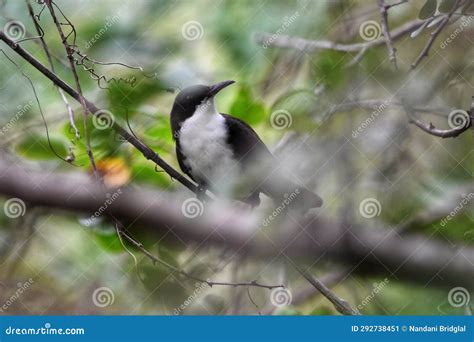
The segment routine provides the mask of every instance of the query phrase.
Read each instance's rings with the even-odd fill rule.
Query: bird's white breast
[[[180,146],[183,154],[186,158],[185,162],[191,169],[191,173],[195,179],[219,186],[226,180],[226,178],[237,172],[237,164],[233,157],[233,153],[227,142],[228,131],[225,122],[225,118],[216,111],[213,100],[211,99],[197,107],[195,113],[182,124],[179,135]]]

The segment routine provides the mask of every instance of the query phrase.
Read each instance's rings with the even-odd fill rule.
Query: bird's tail
[[[313,208],[321,207],[323,203],[323,200],[313,192],[301,186],[295,184],[287,179],[279,176],[277,179],[274,178],[264,183],[262,187],[262,192],[273,198],[276,203],[281,203],[293,209],[302,209],[307,210]]]

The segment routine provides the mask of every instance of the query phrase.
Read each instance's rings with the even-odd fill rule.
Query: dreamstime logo
[[[441,43],[439,48],[444,49],[452,42],[457,38],[459,34],[461,34],[464,30],[471,22],[474,18],[474,16],[463,16],[463,17],[459,26],[442,42]]]
[[[25,202],[18,198],[9,198],[4,204],[4,212],[7,217],[12,218],[17,218],[24,215],[26,212],[26,206]]]
[[[84,223],[87,226],[93,225],[97,220],[118,197],[122,194],[122,190],[121,189],[117,189],[113,194],[107,193],[106,195],[106,199],[103,205],[100,206],[94,213],[94,214],[89,217]]]
[[[93,36],[87,41],[85,45],[85,49],[90,49],[110,28],[118,22],[123,13],[124,9],[120,8],[113,16],[108,16],[105,18],[106,20],[104,25],[96,32],[94,36]]]
[[[114,125],[115,121],[114,115],[109,111],[105,110],[100,110],[96,112],[95,111],[93,118],[92,117],[94,127],[95,127],[100,130],[104,130],[110,128]]]
[[[292,301],[292,294],[290,290],[286,288],[276,288],[271,291],[270,301],[271,300],[272,305],[276,306],[277,307],[285,307],[290,305]]]
[[[107,306],[109,306],[113,304],[115,299],[113,291],[110,288],[106,287],[100,287],[96,289],[95,289],[92,295],[92,300],[94,304],[98,307],[103,308]]]
[[[371,41],[376,39],[380,37],[381,35],[381,28],[379,23],[373,20],[369,20],[362,23],[359,28],[359,35],[361,36],[363,40],[367,41]]]
[[[25,35],[25,31],[26,33],[25,27],[22,22],[18,21],[10,21],[5,24],[3,31],[8,38],[14,41],[16,41],[21,40]]]
[[[296,188],[295,191],[289,194],[284,194],[284,199],[278,207],[268,216],[263,220],[262,224],[266,227],[282,212],[289,206],[292,201],[294,201],[300,193],[300,189]]]
[[[293,24],[300,15],[299,11],[295,11],[292,15],[288,17],[284,17],[283,23],[272,36],[263,43],[263,48],[265,49],[270,45],[280,36]],[[303,7],[303,10],[307,5],[306,3]]]
[[[389,279],[385,278],[383,282],[377,283],[376,282],[373,284],[373,288],[369,295],[368,295],[363,299],[361,303],[357,305],[358,309],[361,310],[373,300],[378,293],[382,291],[385,286],[389,283]]]
[[[449,291],[448,296],[448,301],[451,306],[456,307],[462,307],[468,305],[470,301],[470,295],[467,289],[463,287],[454,287]]]
[[[384,112],[387,107],[391,104],[391,100],[386,100],[381,104],[379,105],[374,107],[374,109],[369,117],[360,124],[356,129],[352,131],[352,136],[354,139],[358,137],[360,133],[362,133],[379,115]]]
[[[183,24],[181,32],[182,32],[182,36],[187,40],[191,41],[200,39],[204,36],[204,31],[203,27],[200,22],[196,21],[192,20],[194,21],[189,21]]]
[[[15,115],[1,128],[0,133],[4,134],[16,124],[22,116],[30,110],[33,105],[33,101],[29,101],[26,105],[20,105],[17,107],[18,109]]]
[[[270,120],[271,126],[276,129],[279,130],[286,129],[284,128],[289,128],[292,124],[292,116],[287,110],[281,109],[271,113]]]
[[[184,201],[181,207],[182,214],[186,217],[191,219],[200,216],[204,213],[204,206],[203,202],[196,198],[189,198]]]
[[[360,215],[365,218],[373,218],[380,215],[381,209],[381,205],[379,201],[377,199],[373,198],[366,198],[360,202],[359,209]]]
[[[34,283],[34,280],[30,277],[27,282],[22,283],[20,281],[17,285],[17,289],[6,301],[0,308],[0,312],[3,312],[7,310],[15,301],[19,299],[22,294]]]
[[[470,122],[469,114],[466,111],[457,109],[448,114],[448,124],[452,129],[459,128],[465,128]]]
[[[174,309],[173,313],[175,314],[173,315],[178,315],[182,313],[185,309],[195,301],[200,293],[205,289],[209,287],[208,283],[204,282],[201,283],[197,282],[195,284],[195,289],[191,295],[178,307]]]

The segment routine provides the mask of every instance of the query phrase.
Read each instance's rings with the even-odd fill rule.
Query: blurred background
[[[85,97],[112,113],[115,120],[125,127],[127,120],[137,136],[178,170],[169,122],[171,106],[179,89],[197,83],[210,84],[229,79],[237,82],[217,96],[218,108],[249,123],[290,172],[324,199],[323,216],[349,224],[360,224],[373,229],[398,229],[405,233],[418,233],[451,246],[474,245],[473,143],[471,130],[453,139],[442,139],[427,134],[408,122],[407,115],[398,104],[401,98],[420,110],[418,119],[449,130],[448,114],[456,109],[469,110],[474,92],[473,36],[474,20],[460,16],[442,31],[428,54],[414,70],[409,69],[427,43],[433,28],[426,27],[415,35],[412,30],[395,41],[398,70],[390,60],[384,43],[363,51],[307,50],[273,47],[276,40],[287,35],[313,40],[325,40],[346,44],[366,43],[381,36],[368,37],[360,31],[361,25],[374,20],[376,30],[380,30],[380,14],[376,1],[203,1],[57,1],[55,2],[76,29],[75,46],[87,57],[78,68]],[[1,314],[279,314],[302,315],[338,314],[325,298],[317,295],[300,275],[279,260],[228,259],[233,254],[212,246],[198,246],[173,239],[173,232],[159,240],[145,235],[140,237],[149,250],[169,263],[205,278],[250,281],[257,275],[264,283],[286,282],[294,300],[282,307],[274,306],[267,289],[239,287],[211,287],[180,277],[133,250],[136,260],[123,247],[112,224],[102,218],[86,223],[88,215],[26,205],[23,215],[13,218],[0,210],[0,304],[4,303]],[[75,137],[64,102],[54,85],[2,43],[0,47],[12,60],[0,53],[0,151],[3,159],[43,171],[91,173],[86,150],[81,107],[71,99],[81,140]],[[346,271],[345,266],[323,258],[313,265],[314,273],[326,279],[331,289],[365,314],[384,315],[428,314],[465,314],[465,306],[450,305],[449,288],[397,279],[396,275],[365,276]],[[99,129],[89,120],[91,147],[107,185],[127,187],[142,186],[190,197],[188,190],[162,172],[110,129]],[[45,6],[32,2],[33,11],[37,14],[58,75],[72,85],[74,81],[58,33]],[[24,1],[1,1],[1,28],[16,20],[25,28],[24,38],[38,36]],[[425,1],[411,1],[389,9],[389,26],[391,31],[409,22],[437,15],[421,13]],[[37,39],[19,43],[43,63],[49,63]],[[265,217],[273,209],[267,199],[255,214]],[[376,214],[363,212],[362,204],[371,202]],[[466,270],[466,277],[473,277],[474,265]],[[51,151],[50,144],[58,155],[72,162],[64,162]],[[2,207],[10,199],[0,196]],[[34,93],[41,104],[43,120]],[[451,219],[442,221],[454,211]]]

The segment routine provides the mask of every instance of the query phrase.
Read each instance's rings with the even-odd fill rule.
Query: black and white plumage
[[[256,206],[260,203],[259,194],[263,192],[278,202],[283,201],[291,194],[296,194],[292,199],[290,206],[308,208],[318,207],[322,205],[322,199],[312,192],[294,183],[280,174],[278,162],[252,128],[240,119],[217,112],[213,97],[221,90],[235,81],[225,81],[212,86],[197,85],[186,88],[179,93],[175,99],[170,118],[173,135],[176,142],[176,153],[180,168],[198,184],[198,196],[208,188],[218,194],[224,194]]]

